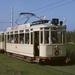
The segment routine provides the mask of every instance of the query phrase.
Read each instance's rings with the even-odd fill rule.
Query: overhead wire
[[[12,23],[10,22],[5,22],[5,21],[10,20],[11,20],[11,18],[7,18],[9,19],[3,20],[4,22],[0,21],[0,23]],[[14,18],[18,16],[18,15],[14,17],[12,18]],[[6,18],[6,17],[5,16],[5,18]]]
[[[40,13],[46,12],[56,8],[58,8],[62,6],[66,5],[71,3],[74,2],[75,0],[73,0],[65,3],[45,10],[37,13],[38,15]],[[41,9],[46,8],[50,6],[55,5],[62,2],[66,0],[57,1],[57,2],[35,9],[29,12],[37,11]],[[7,18],[7,16],[10,16],[8,15],[6,16],[5,18],[2,19],[2,20]],[[18,15],[12,18],[14,18],[17,17]],[[0,23],[3,23],[3,22],[0,22]],[[8,19],[7,19],[8,20]],[[5,20],[6,21],[6,20]],[[5,23],[5,22],[4,22]],[[7,23],[8,23],[8,22]]]
[[[51,4],[38,8],[31,11],[28,12],[30,12],[37,11],[41,9],[46,8],[53,5],[60,3],[66,0],[61,0],[56,2],[55,2]],[[26,18],[22,18],[21,20],[25,19]],[[20,21],[20,20],[19,19],[19,21]]]
[[[28,12],[33,12],[33,11],[37,11],[41,9],[60,3],[66,0],[62,0],[55,2],[54,3],[32,10]],[[12,18],[6,19],[11,13],[2,19],[0,21],[3,20],[6,21]],[[0,22],[0,23],[3,23],[3,22]],[[5,19],[6,19],[6,20]],[[4,23],[5,23],[5,22]]]
[[[38,14],[49,11],[62,6],[69,4],[75,1],[75,0],[71,0],[71,1],[65,3],[54,7],[48,9],[40,12],[38,13],[36,14]],[[38,9],[39,10],[45,7],[50,6],[49,5],[39,8]],[[21,20],[25,19],[26,18],[22,18]],[[61,1],[60,2],[56,2],[56,3],[60,3]],[[35,10],[36,12],[37,10],[37,9]],[[65,1],[66,0],[64,0],[64,1]],[[54,4],[55,4],[55,3],[54,2]]]
[[[0,20],[0,21],[5,19],[12,13],[9,14]]]
[[[37,11],[41,9],[43,9],[50,6],[60,3],[66,0],[61,0],[56,2],[55,2],[51,4],[38,8],[30,11],[30,12]]]
[[[69,4],[75,1],[75,0],[74,0],[67,2],[63,4],[53,7],[43,11],[37,13],[37,14],[49,11],[53,9],[58,8],[65,5]]]

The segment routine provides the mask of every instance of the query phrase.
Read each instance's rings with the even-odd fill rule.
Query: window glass
[[[44,31],[44,38],[45,44],[48,44],[49,42],[49,31]]]
[[[62,43],[62,32],[60,31],[51,31],[51,39],[52,43]]]
[[[25,33],[25,43],[28,44],[29,44],[29,33]]]
[[[2,43],[4,40],[4,34],[2,34]]]
[[[15,43],[19,43],[18,38],[18,34],[15,34]]]
[[[28,33],[29,31],[29,29],[26,29],[25,32]]]
[[[58,43],[62,43],[62,32],[57,32],[57,41]]]
[[[65,30],[63,33],[63,43],[67,42],[66,41],[65,38],[66,37],[65,34]]]
[[[24,32],[24,30],[20,30],[20,33]]]
[[[33,32],[31,32],[31,44],[33,44]]]
[[[41,43],[43,43],[43,31],[41,31]]]
[[[19,34],[20,38],[19,37],[20,44],[24,44],[24,32],[23,34]]]
[[[9,40],[9,35],[6,35],[7,39],[6,41],[7,43],[11,43],[11,40]]]
[[[43,29],[48,30],[49,30],[49,27],[47,27]]]
[[[18,34],[18,31],[15,31],[15,34]]]
[[[4,40],[4,34],[2,34],[4,33],[0,34],[0,42],[3,42]]]
[[[52,27],[51,30],[57,30],[56,27]]]
[[[14,41],[15,43],[14,38],[12,34],[7,36],[8,43],[14,43]]]
[[[0,43],[1,41],[1,34],[0,36]]]
[[[9,38],[11,41],[11,43],[15,43],[14,35],[12,33]]]

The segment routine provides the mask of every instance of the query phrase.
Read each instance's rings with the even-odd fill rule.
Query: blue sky
[[[51,20],[53,18],[60,18],[58,19],[63,20],[63,18],[66,18],[66,22],[65,23],[67,26],[67,30],[71,30],[69,31],[75,30],[75,0],[0,0],[0,31],[2,31],[6,29],[8,27],[12,25],[9,23],[4,23],[7,22],[11,22],[11,8],[14,7],[14,26],[17,24],[15,22],[19,15],[19,13],[24,12],[28,12],[32,11],[32,13],[36,14],[38,16],[43,16],[43,15],[47,17],[44,19],[48,19]]]

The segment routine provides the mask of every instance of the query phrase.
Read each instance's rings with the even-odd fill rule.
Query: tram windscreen
[[[65,32],[61,31],[51,31],[51,33],[48,32],[50,31],[45,31],[44,34],[44,43],[47,44],[54,44],[58,43],[61,44],[61,43],[65,43]]]
[[[51,39],[52,43],[62,43],[62,32],[60,31],[51,31]]]

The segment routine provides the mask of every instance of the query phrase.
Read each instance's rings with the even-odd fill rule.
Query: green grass
[[[68,44],[66,45],[67,53],[67,57],[69,57],[72,62],[75,63],[75,44]]]
[[[74,51],[75,51],[75,44],[67,44],[66,46],[67,50]]]
[[[48,65],[48,67],[43,65],[36,64],[32,63],[30,63],[20,60],[10,57],[4,54],[0,54],[0,75],[75,75],[75,70],[74,72],[75,68],[75,64],[69,65],[67,65],[65,66],[66,65],[60,66],[61,65],[57,66],[52,66]],[[74,50],[75,52],[75,45],[68,44],[66,47],[68,48],[66,49],[72,53]]]
[[[58,71],[54,72],[55,70],[44,67],[46,66],[37,65],[39,64],[34,64],[26,62],[13,58],[6,56],[8,55],[0,54],[0,75],[58,75],[60,73],[62,75],[61,72]]]

